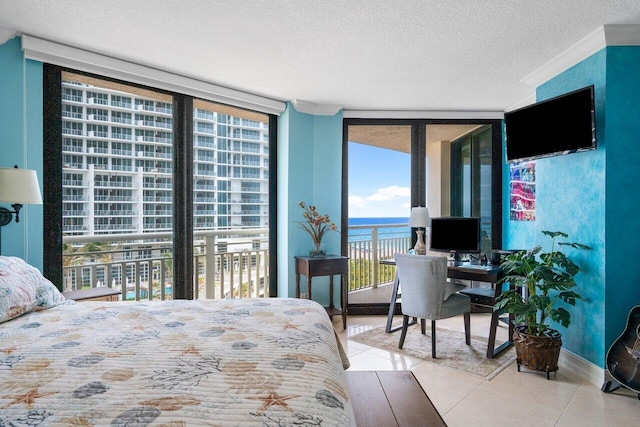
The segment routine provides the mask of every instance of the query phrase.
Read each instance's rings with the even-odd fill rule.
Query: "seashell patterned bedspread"
[[[355,426],[342,363],[332,325],[324,309],[316,302],[300,299],[270,298],[266,299],[127,302],[67,302],[47,310],[30,313],[0,324],[0,426],[92,426],[101,425],[124,426]]]

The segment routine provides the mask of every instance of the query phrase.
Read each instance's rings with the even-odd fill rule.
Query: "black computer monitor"
[[[437,218],[431,218],[430,237],[430,250],[438,252],[447,252],[454,255],[454,259],[459,260],[459,255],[463,253],[478,253],[480,250],[480,219],[477,217],[439,217]]]

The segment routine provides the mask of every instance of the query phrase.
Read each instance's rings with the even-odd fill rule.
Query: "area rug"
[[[421,334],[419,323],[409,327],[402,350],[398,348],[401,331],[397,331],[393,333],[386,333],[384,326],[377,327],[368,331],[349,337],[349,339],[369,346],[406,355],[412,357],[419,358],[429,362],[455,369],[490,380],[514,361],[516,357],[514,346],[492,359],[486,359],[487,343],[487,338],[471,335],[471,345],[466,346],[463,332],[436,327],[436,359],[431,358],[431,329],[428,323],[425,336]],[[502,343],[497,341],[496,346]]]

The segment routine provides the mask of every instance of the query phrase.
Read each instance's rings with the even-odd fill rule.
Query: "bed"
[[[17,258],[0,256],[0,420],[0,426],[43,425],[87,426],[100,425],[129,426],[177,426],[196,425],[219,426],[355,426],[344,370],[344,361],[330,321],[323,307],[313,301],[287,298],[227,300],[182,300],[139,302],[77,302],[66,300],[37,270]]]

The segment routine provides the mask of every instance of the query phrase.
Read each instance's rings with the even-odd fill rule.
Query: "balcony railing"
[[[349,292],[371,288],[375,288],[381,284],[392,282],[395,277],[395,266],[379,264],[381,260],[393,258],[395,253],[406,253],[410,247],[411,242],[409,229],[406,224],[384,224],[382,225],[365,225],[349,226],[348,249],[348,256],[350,260],[348,287]]]
[[[87,236],[64,236],[65,251],[63,258],[64,291],[100,286],[109,286],[123,291],[122,298],[129,300],[171,299],[173,290],[172,273],[172,262],[173,248],[171,231],[138,234],[115,234]],[[268,228],[257,229],[216,231],[204,230],[194,232],[194,276],[193,286],[195,298],[268,297]],[[349,226],[348,242],[349,269],[348,292],[357,291],[392,282],[395,276],[395,266],[379,264],[381,260],[391,258],[397,253],[406,253],[410,247],[410,233],[406,224]]]
[[[123,300],[138,300],[171,299],[173,294],[172,259],[173,244],[171,232],[137,234],[78,236],[63,236],[65,251],[63,255],[63,290],[67,291],[102,286],[107,286],[121,290]],[[216,298],[268,297],[268,229],[224,231],[194,231],[194,298]]]

